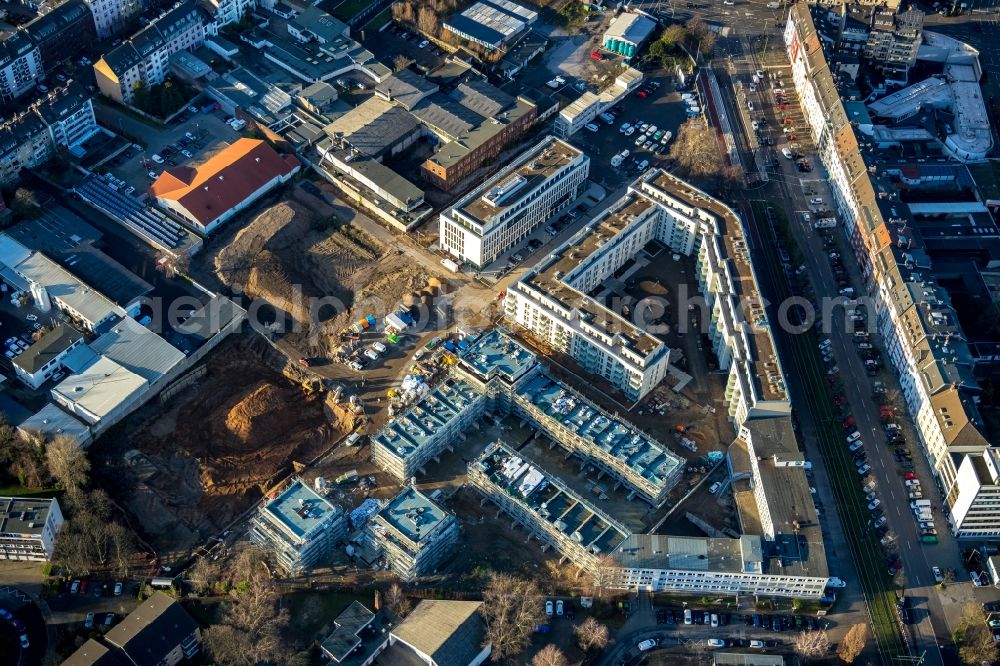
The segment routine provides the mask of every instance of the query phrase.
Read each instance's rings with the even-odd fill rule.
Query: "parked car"
[[[554,608],[552,600],[546,600],[545,605],[545,615],[552,617],[554,610]]]
[[[88,629],[93,628],[94,624],[94,616],[95,618],[94,612],[88,612],[85,619],[84,627]]]

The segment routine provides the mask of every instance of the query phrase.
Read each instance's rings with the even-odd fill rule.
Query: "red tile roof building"
[[[277,185],[286,182],[302,167],[296,156],[279,154],[268,144],[261,140],[241,138],[196,167],[182,166],[165,170],[150,187],[150,192],[160,206],[174,212],[200,232],[209,233]]]

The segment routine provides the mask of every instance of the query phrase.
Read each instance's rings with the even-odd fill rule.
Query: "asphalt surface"
[[[750,171],[757,171],[766,184],[745,194],[747,199],[761,199],[785,210],[818,300],[839,295],[828,259],[818,235],[800,220],[802,211],[810,211],[809,198],[819,196],[830,202],[822,165],[809,143],[808,130],[798,106],[782,43],[780,11],[767,9],[764,2],[740,2],[730,9],[716,4],[690,9],[683,3],[643,2],[645,10],[671,13],[680,23],[695,15],[729,28],[727,38],[719,39],[713,64],[742,163]],[[890,533],[895,535],[906,578],[905,593],[914,599],[919,611],[913,614],[916,623],[906,628],[915,655],[923,654],[924,664],[951,663],[955,657],[951,643],[953,609],[943,607],[931,570],[933,565],[962,571],[960,551],[939,508],[944,505],[914,436],[906,437],[913,451],[914,472],[921,478],[924,498],[932,501],[940,544],[920,544],[919,527],[911,511],[902,477],[886,439],[876,402],[871,398],[872,385],[841,312],[833,317],[829,336],[849,403],[863,439]],[[930,16],[928,28],[968,40],[982,50],[984,70],[1000,59],[1000,47],[995,45],[998,0],[973,4],[972,13],[958,19]],[[780,75],[790,103],[786,112],[776,112],[769,85],[757,86],[755,93],[749,90],[750,74],[759,68]],[[792,120],[798,143],[792,148],[809,156],[815,170],[802,175],[778,151],[789,144],[780,129],[785,118]],[[761,115],[767,118],[774,147],[759,146],[748,123]],[[864,284],[844,242],[839,249],[856,290]],[[795,412],[805,433],[832,425],[811,423],[806,409]],[[832,515],[824,517],[829,553],[848,550],[829,538]],[[831,507],[839,504],[818,481],[819,496]],[[770,235],[753,229],[759,243],[770,242]],[[906,414],[898,417],[910,435],[914,432]],[[848,577],[852,572],[837,568],[830,573]],[[879,378],[891,386],[899,383],[883,374]],[[973,28],[974,22],[985,22],[986,31]],[[855,590],[844,590],[842,597],[858,596]],[[778,168],[766,166],[772,159],[778,159]],[[991,31],[994,36],[992,43],[982,37]],[[747,111],[747,101],[753,101],[754,113]],[[876,334],[871,341],[879,347]],[[857,577],[848,584],[856,587]]]

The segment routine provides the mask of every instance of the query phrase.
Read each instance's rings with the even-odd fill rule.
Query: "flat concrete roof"
[[[505,333],[497,329],[491,329],[472,344],[462,356],[462,365],[485,381],[495,376],[503,377],[508,383],[512,383],[537,363],[537,356]]]
[[[434,433],[458,415],[478,395],[474,388],[464,381],[456,378],[449,378],[440,384],[418,402],[388,423],[372,439],[381,444],[398,457],[404,459],[411,457],[432,438]]]
[[[549,474],[532,461],[500,441],[489,445],[486,449],[472,464],[476,466],[509,496],[538,514],[540,518],[554,525],[558,530],[576,541],[583,548],[595,553],[611,553],[628,538],[628,530],[595,506],[589,503],[570,489],[558,478]]]
[[[434,538],[435,532],[452,516],[414,487],[407,487],[389,502],[377,515],[377,521],[390,526],[406,539],[415,547]]]
[[[550,418],[555,420],[581,438],[590,442],[654,485],[662,487],[684,463],[682,459],[671,452],[662,444],[650,438],[631,425],[615,417],[589,401],[579,393],[543,372],[538,372],[518,385],[517,394],[527,399]]]
[[[467,215],[482,226],[484,235],[488,233],[504,212],[528,196],[555,174],[582,156],[582,152],[567,142],[552,136],[548,136],[516,157],[510,165],[481,184],[459,200],[453,207]]]
[[[319,495],[301,480],[297,480],[281,492],[277,497],[266,504],[264,511],[277,523],[283,526],[298,539],[307,540],[309,534],[317,530],[337,514],[338,509],[327,500]]]

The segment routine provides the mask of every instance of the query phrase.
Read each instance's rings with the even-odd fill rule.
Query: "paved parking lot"
[[[386,65],[392,67],[392,60],[398,55],[402,55],[414,61],[419,68],[424,71],[432,69],[442,63],[449,53],[433,43],[429,43],[422,49],[418,46],[426,39],[422,36],[414,33],[395,23],[381,32],[370,32],[362,44],[380,57]]]
[[[679,93],[674,90],[675,78],[662,71],[654,71],[645,79],[659,84],[659,89],[644,99],[632,93],[616,106],[623,111],[613,125],[609,125],[599,119],[594,121],[599,128],[595,133],[583,128],[569,140],[585,151],[591,158],[590,179],[610,189],[632,181],[640,173],[633,158],[649,161],[649,168],[661,165],[667,153],[658,155],[647,149],[636,146],[636,139],[642,135],[638,132],[628,135],[619,131],[623,123],[645,123],[676,136],[679,127],[686,119],[686,110]],[[620,168],[612,168],[610,164],[611,157],[624,150],[629,150],[629,157]]]
[[[203,161],[205,157],[239,138],[241,134],[225,123],[226,114],[220,112],[187,114],[186,120],[161,129],[145,124],[112,109],[101,106],[98,114],[106,125],[113,130],[118,129],[141,142],[146,147],[141,151],[131,149],[116,160],[102,167],[135,188],[136,197],[144,194],[152,182],[149,172],[157,176],[165,169],[186,163]],[[186,147],[178,144],[188,132],[197,138]],[[165,157],[163,164],[157,164],[151,158],[155,154]],[[179,151],[183,149],[188,150],[193,157],[188,158]],[[170,155],[164,154],[165,148]]]

